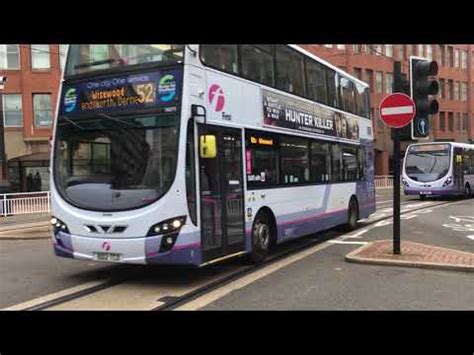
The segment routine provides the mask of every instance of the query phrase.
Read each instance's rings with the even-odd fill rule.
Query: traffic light
[[[435,95],[438,93],[439,87],[437,80],[433,77],[438,74],[438,66],[437,62],[421,58],[414,57],[410,57],[410,88],[411,96],[416,105],[416,114],[411,125],[411,137],[413,140],[424,139],[428,138],[430,130],[430,126],[429,115],[433,115],[437,113],[439,108],[438,100],[430,98],[431,95]]]

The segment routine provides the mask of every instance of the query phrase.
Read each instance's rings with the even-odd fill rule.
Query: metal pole
[[[392,128],[393,148],[393,177],[394,181],[393,182],[393,254],[401,254],[400,241],[400,133],[401,129]],[[394,71],[393,92],[403,92],[403,80],[401,70],[401,62],[397,61],[394,64]]]

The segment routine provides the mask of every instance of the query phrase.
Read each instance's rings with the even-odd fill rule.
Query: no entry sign
[[[400,128],[405,126],[409,124],[415,116],[416,110],[414,101],[407,95],[402,93],[394,93],[384,98],[380,104],[379,108],[380,116],[383,122],[388,126],[392,128]]]

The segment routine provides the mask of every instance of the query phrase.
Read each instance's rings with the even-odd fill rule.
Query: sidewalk
[[[346,255],[346,260],[350,262],[369,264],[400,266],[452,270],[474,272],[474,253],[464,252],[456,250],[407,241],[401,241],[401,254],[397,255],[393,254],[393,240],[382,240],[369,243],[353,251]]]
[[[45,239],[50,238],[50,225],[49,221],[50,217],[50,213],[40,213],[36,214],[26,214],[4,217],[0,217],[0,240],[33,239]]]

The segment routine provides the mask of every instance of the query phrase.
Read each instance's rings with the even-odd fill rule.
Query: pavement
[[[27,214],[4,217],[0,217],[0,240],[14,240],[37,239],[49,239],[51,236],[51,227],[49,221],[50,217],[50,213],[40,213],[38,214]]]
[[[393,240],[384,240],[372,242],[346,255],[346,261],[367,264],[372,264],[413,267],[466,271],[474,272],[474,253],[462,252],[462,251],[406,241],[401,243],[400,254],[393,254]]]

